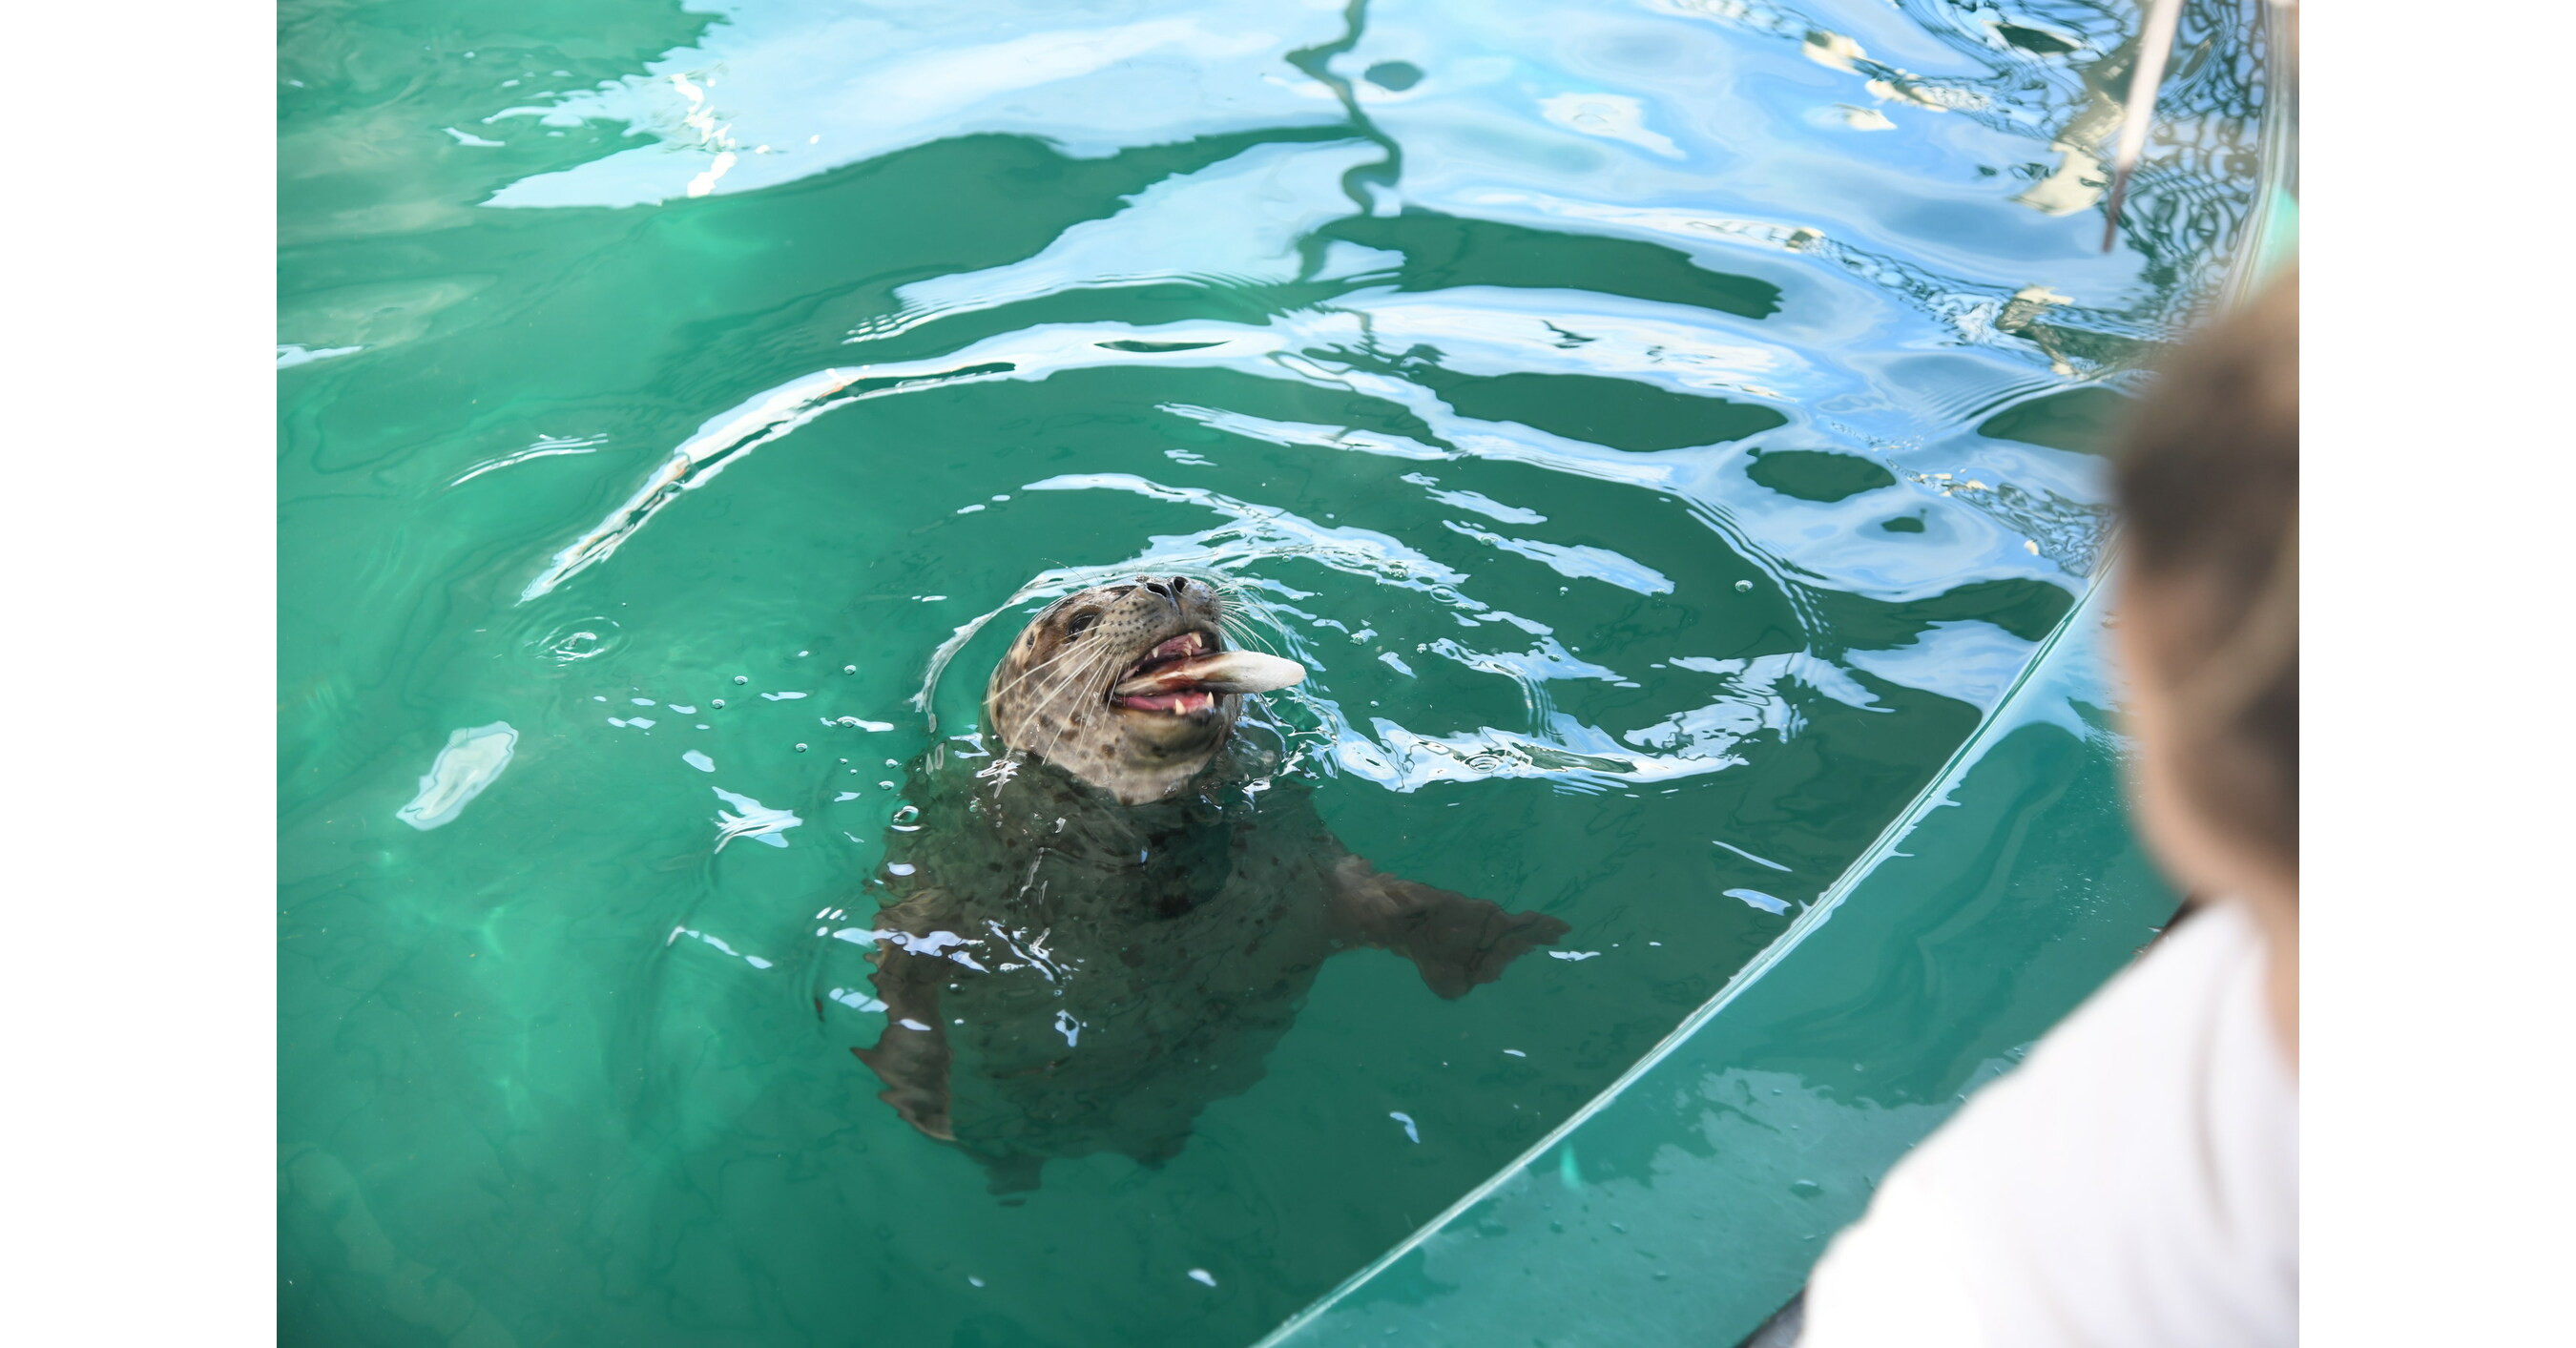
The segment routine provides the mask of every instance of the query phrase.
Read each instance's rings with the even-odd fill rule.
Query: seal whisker
[[[1024,719],[1033,721],[1038,719],[1051,709],[1057,700],[1067,691],[1078,685],[1074,679],[1066,678],[1053,685],[1034,703],[1027,709]],[[1048,753],[1033,746],[1022,746],[1035,757],[1046,757]],[[1058,735],[1048,745],[1049,750],[1061,737],[1063,728],[1059,727]],[[1063,724],[1070,725],[1069,719]]]
[[[1101,676],[1113,670],[1117,652],[1095,648],[1083,653],[1086,657],[1064,673],[1039,701],[1030,708],[1028,715],[1032,720],[1047,710],[1068,691],[1079,689],[1089,690],[1098,683],[1097,693],[1105,695],[1108,690]],[[1073,723],[1069,717],[1060,723],[1047,749],[1055,747]],[[1061,659],[1065,654],[1078,653],[1070,648],[1050,660]],[[1032,751],[1045,758],[1047,751]]]
[[[1007,693],[1031,677],[1046,670],[1069,657],[1084,655],[1096,648],[1069,642],[1046,659],[989,689],[986,695],[988,701]],[[1052,618],[1060,603],[1043,610],[1031,620],[1032,626]]]
[[[987,695],[988,699],[1006,694],[1031,677],[1070,657],[1084,653],[1083,647],[1068,645],[1053,655],[1015,676],[1009,681],[992,688]]]
[[[1225,624],[1227,630],[1246,645],[1257,645],[1274,654],[1278,653],[1274,645],[1255,623],[1248,618],[1229,614]]]
[[[1229,610],[1219,618],[1221,629],[1240,646],[1259,650],[1267,654],[1278,655],[1283,654],[1261,629],[1247,617]]]
[[[1049,696],[1048,701],[1070,689],[1081,689],[1086,696],[1076,701],[1075,706],[1082,701],[1105,697],[1118,667],[1113,653],[1102,651],[1091,662],[1090,667],[1067,675]],[[1061,719],[1044,750],[1036,751],[1039,757],[1049,757],[1076,723],[1069,717]]]

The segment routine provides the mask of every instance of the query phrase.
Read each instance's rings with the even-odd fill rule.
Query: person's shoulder
[[[2023,1064],[1983,1090],[1890,1173],[1868,1215],[1837,1241],[1818,1271],[1809,1314],[1891,1280],[1967,1301],[1949,1316],[1992,1343],[2283,1343],[2270,1332],[2296,1320],[2296,1085],[2271,1042],[2263,998],[2264,949],[2258,929],[2233,903],[2198,912],[2111,980],[2036,1046]]]
[[[2149,947],[2034,1046],[2021,1066],[1977,1096],[1935,1140],[1981,1154],[1975,1164],[2043,1183],[2062,1181],[2116,1182],[2113,1175],[2090,1172],[2123,1166],[2115,1157],[2135,1145],[2171,1146],[2207,1112],[2240,1113],[2247,1088],[2287,1084],[2285,1068],[2252,1050],[2268,1031],[2263,998],[2265,959],[2260,931],[2237,903],[2210,904]],[[2278,1083],[2249,1078],[2247,1068],[2282,1076]],[[2069,1171],[2052,1180],[2034,1172],[2053,1167]]]

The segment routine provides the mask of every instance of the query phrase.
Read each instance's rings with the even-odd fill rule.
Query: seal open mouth
[[[1216,645],[1204,631],[1189,631],[1157,644],[1121,674],[1111,693],[1112,705],[1129,710],[1185,715],[1213,711],[1216,694],[1199,687],[1183,669]]]
[[[1306,670],[1296,662],[1251,652],[1223,650],[1219,639],[1204,631],[1193,629],[1159,643],[1121,674],[1110,695],[1111,705],[1124,710],[1184,716],[1213,714],[1218,695],[1271,691],[1301,682]]]

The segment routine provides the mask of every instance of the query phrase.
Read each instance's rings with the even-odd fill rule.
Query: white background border
[[[9,878],[0,884],[0,1032],[7,1047],[0,1144],[5,1147],[6,1340],[26,1345],[274,1342],[274,289],[274,10],[217,0],[127,7],[50,3],[13,8],[7,106],[15,123],[0,208],[7,447],[5,575],[5,813]]]
[[[10,459],[7,560],[7,973],[0,986],[7,1038],[9,1340],[30,1344],[274,1340],[274,21],[269,7],[228,2],[118,10],[56,4],[16,15],[6,229]],[[2576,507],[2556,484],[2569,458],[2571,187],[2557,59],[2569,49],[2566,10],[2529,4],[2465,13],[2422,5],[2323,6],[2305,31],[2302,167],[2306,478],[2306,892],[2303,1078],[2307,1333],[2315,1343],[2528,1342],[2562,1332],[2576,1166],[2568,1034],[2576,1019],[2576,885],[2552,855],[2572,802],[2567,581]]]

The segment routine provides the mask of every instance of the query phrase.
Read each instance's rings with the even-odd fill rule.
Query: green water
[[[2122,76],[2129,11],[2038,5],[2014,13],[1848,2],[1818,7],[1291,5],[831,9],[814,3],[284,6],[280,58],[280,1317],[286,1341],[319,1344],[1247,1343],[1431,1217],[1594,1094],[1779,932],[1930,779],[2081,591],[2102,542],[2098,435],[2140,361],[2215,286],[2251,205],[2243,41],[2195,12],[2173,96],[2196,115],[2162,145],[2110,256],[2074,156]],[[1314,673],[1283,714],[1328,827],[1383,870],[1569,922],[1566,940],[1453,1003],[1388,954],[1332,959],[1248,1090],[1210,1105],[1181,1154],[1156,1169],[1105,1154],[1050,1164],[1037,1191],[997,1198],[972,1160],[906,1127],[848,1051],[877,1037],[858,953],[821,922],[880,860],[910,760],[974,726],[976,692],[1020,615],[1075,583],[1152,564],[1233,574]]]

